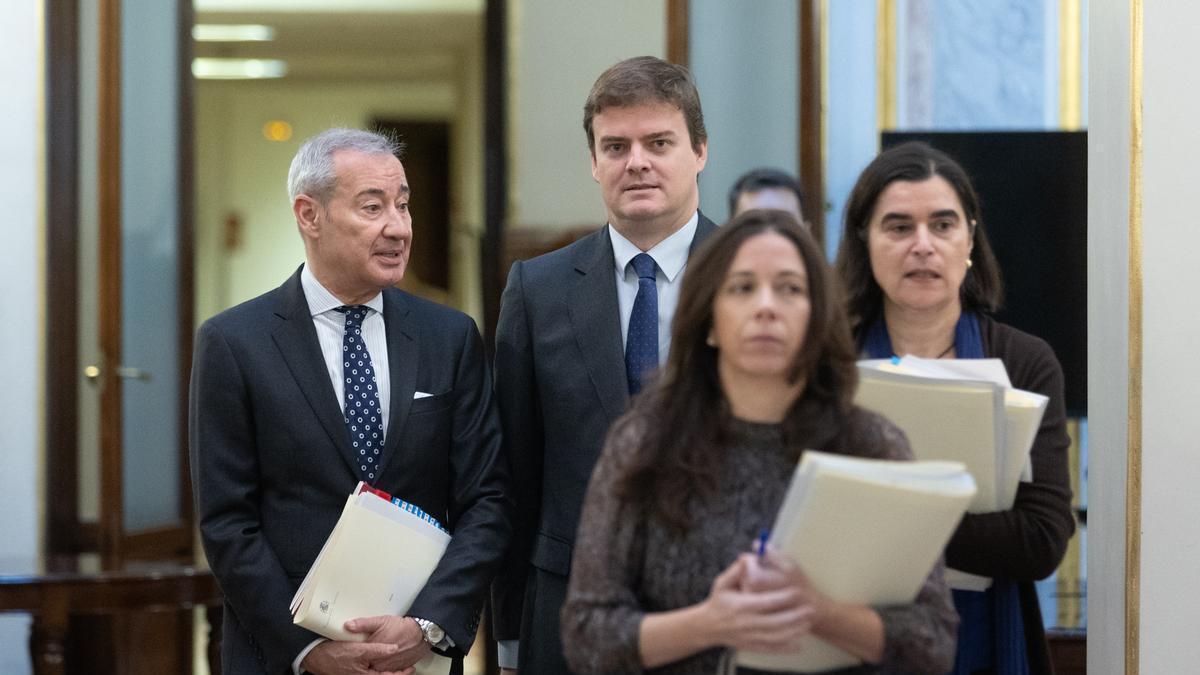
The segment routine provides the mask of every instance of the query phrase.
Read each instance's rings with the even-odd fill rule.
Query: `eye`
[[[890,221],[883,224],[883,229],[887,232],[899,235],[903,235],[909,233],[912,229],[912,223],[907,221]]]
[[[604,152],[611,154],[616,154],[620,152],[623,148],[623,144],[619,143],[609,143],[603,147]]]
[[[382,210],[382,206],[379,204],[374,202],[370,202],[363,206],[365,211],[371,214],[375,214],[380,212]]]
[[[409,202],[401,202],[396,205],[397,210],[403,213],[409,210]]]
[[[671,142],[666,139],[655,139],[652,143],[653,147],[660,150],[668,148]]]
[[[726,287],[726,293],[733,295],[740,295],[750,293],[754,290],[754,283],[749,280],[740,279],[730,282]]]
[[[951,219],[939,219],[931,223],[931,227],[935,232],[942,233],[950,231],[955,228],[956,222]]]
[[[798,297],[807,295],[807,287],[802,283],[795,281],[787,281],[777,284],[776,291],[781,295]]]

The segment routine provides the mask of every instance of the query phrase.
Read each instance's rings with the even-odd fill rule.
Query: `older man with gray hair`
[[[281,287],[210,318],[196,337],[190,397],[190,440],[194,489],[204,550],[226,597],[221,661],[225,673],[407,673],[432,650],[454,657],[451,672],[461,672],[461,657],[472,644],[486,592],[511,531],[507,471],[500,457],[499,425],[480,336],[470,317],[392,288],[404,275],[412,241],[408,185],[395,141],[372,132],[332,128],[304,142],[293,161],[288,180],[289,197],[306,253],[306,261]],[[406,616],[360,617],[345,627],[363,636],[363,642],[326,641],[292,623],[288,604],[335,524],[348,494],[360,480],[404,499],[437,518],[453,535],[448,550]]]

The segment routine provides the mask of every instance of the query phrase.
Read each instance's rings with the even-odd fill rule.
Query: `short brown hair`
[[[621,61],[604,71],[595,82],[584,105],[583,127],[586,133],[589,151],[595,154],[595,141],[593,129],[593,118],[605,109],[613,107],[627,107],[656,102],[667,103],[677,107],[683,115],[693,150],[698,151],[707,138],[699,96],[692,75],[686,67],[651,56],[640,56]]]
[[[611,436],[635,432],[637,448],[623,470],[618,489],[629,498],[647,505],[652,512],[680,528],[689,526],[687,503],[696,490],[714,489],[724,453],[720,440],[726,436],[733,415],[718,376],[718,350],[706,343],[713,325],[714,303],[736,255],[748,239],[772,232],[794,244],[806,268],[810,306],[810,316],[804,340],[792,368],[791,377],[805,382],[801,396],[793,403],[783,422],[784,442],[801,437],[801,429],[812,422],[802,403],[814,403],[843,415],[850,410],[857,382],[856,355],[844,309],[840,285],[813,236],[789,212],[761,209],[743,212],[713,234],[689,260],[672,325],[671,350],[661,378],[634,400],[633,408],[614,425]],[[793,448],[797,456],[804,448]]]
[[[883,292],[873,275],[868,248],[868,228],[880,195],[892,183],[898,181],[920,182],[939,175],[954,188],[972,230],[971,266],[959,291],[963,310],[994,312],[1000,307],[1003,289],[999,267],[986,236],[979,199],[966,172],[955,160],[925,143],[913,141],[883,151],[863,170],[852,190],[845,209],[842,235],[835,266],[846,290],[849,315],[856,332],[879,316],[883,305]]]

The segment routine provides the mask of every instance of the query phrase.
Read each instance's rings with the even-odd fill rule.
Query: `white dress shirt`
[[[343,343],[345,332],[345,314],[335,311],[344,304],[317,280],[306,263],[301,272],[301,284],[310,312],[327,372],[339,404],[344,413]],[[390,396],[390,376],[385,327],[383,315],[383,297],[380,293],[364,304],[370,309],[363,321],[361,332],[375,372],[376,385],[382,416],[382,426],[385,436],[388,428]],[[303,672],[300,666],[304,659],[313,648],[326,639],[318,638],[305,647],[293,662],[293,672],[297,675]]]
[[[689,252],[698,225],[698,213],[694,213],[684,226],[645,252],[657,263],[656,284],[658,295],[658,327],[659,365],[665,364],[670,345],[671,322],[678,302],[683,270],[686,266]],[[635,256],[643,252],[609,224],[608,228],[614,252],[618,302],[623,347],[627,344],[630,318],[639,285],[638,275],[630,263]]]
[[[343,346],[345,330],[345,314],[335,310],[345,305],[337,297],[325,289],[305,265],[301,273],[301,282],[316,332],[328,374],[339,404],[344,412]],[[370,310],[363,321],[362,334],[375,374],[377,391],[382,414],[382,426],[385,436],[388,428],[390,401],[390,375],[385,327],[383,315],[383,297],[380,293],[364,304]]]

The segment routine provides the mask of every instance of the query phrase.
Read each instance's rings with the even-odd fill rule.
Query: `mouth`
[[[396,250],[391,250],[379,251],[373,254],[377,256],[393,262],[400,262],[403,258],[403,250],[398,249]]]
[[[932,270],[927,269],[911,270],[904,274],[904,278],[918,280],[936,280],[941,278],[940,274]]]
[[[623,191],[628,192],[639,191],[655,189],[659,186],[656,185],[643,183],[637,183],[625,187]]]

